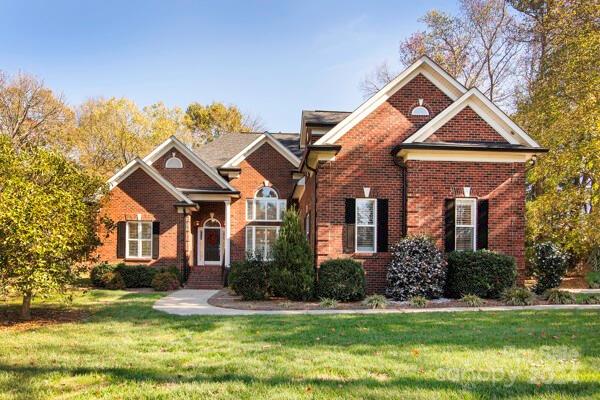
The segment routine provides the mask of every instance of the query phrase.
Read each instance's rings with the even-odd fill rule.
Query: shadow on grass
[[[600,393],[600,385],[596,382],[551,382],[540,385],[531,382],[519,380],[486,380],[458,381],[439,379],[407,377],[397,378],[381,381],[369,378],[340,380],[336,379],[311,378],[303,379],[282,375],[265,378],[245,374],[227,373],[215,373],[209,369],[198,368],[192,371],[188,370],[177,374],[158,373],[154,370],[123,368],[84,368],[80,367],[68,368],[63,367],[53,368],[30,366],[0,365],[0,370],[13,374],[19,378],[14,380],[17,386],[10,387],[22,398],[32,398],[36,396],[31,388],[30,377],[59,373],[68,376],[81,376],[91,374],[100,374],[108,377],[113,384],[135,383],[164,384],[188,384],[192,383],[243,384],[249,386],[263,386],[271,390],[289,390],[291,385],[303,388],[310,387],[314,394],[324,389],[329,392],[352,393],[356,397],[372,397],[379,391],[405,391],[410,393],[414,391],[425,390],[435,391],[439,393],[446,392],[449,396],[453,392],[460,395],[470,394],[478,398],[506,399],[521,396],[567,395],[571,398],[593,398]]]

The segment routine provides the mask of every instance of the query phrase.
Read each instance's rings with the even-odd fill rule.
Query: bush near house
[[[121,290],[126,288],[126,286],[123,278],[118,272],[112,271],[107,271],[102,275],[101,279],[103,287],[107,289],[114,290]]]
[[[329,298],[341,301],[358,301],[364,299],[365,295],[366,285],[364,269],[360,263],[351,259],[336,259],[326,261],[320,265],[318,272],[318,280],[316,288],[317,298]]]
[[[600,288],[600,272],[593,271],[587,273],[585,278],[590,288],[596,289]]]
[[[476,295],[482,298],[498,298],[504,290],[514,285],[517,273],[515,261],[512,257],[485,250],[479,250],[474,252],[470,251],[456,251],[448,254],[448,272],[446,289],[446,293],[449,297],[460,298],[468,294]]]
[[[550,242],[542,242],[534,245],[533,252],[533,256],[531,259],[531,270],[532,274],[537,280],[534,290],[536,294],[541,294],[548,290],[559,286],[567,270],[568,264],[568,255],[561,250],[558,246]]]
[[[279,232],[278,237],[273,247],[273,262],[270,277],[270,283],[274,294],[296,301],[305,301],[314,297],[315,275],[314,261],[311,248],[302,227],[297,210],[293,207],[286,210]]]
[[[229,287],[245,300],[262,300],[268,297],[269,293],[269,271],[270,267],[268,263],[251,254],[248,254],[246,260],[232,263],[231,269],[228,278]]]
[[[425,236],[411,236],[403,239],[391,247],[392,259],[388,269],[386,295],[397,300],[406,300],[415,296],[422,296],[428,298],[437,298],[443,295],[446,278],[446,262],[441,251],[435,245],[432,239]]]
[[[151,285],[155,291],[166,291],[175,290],[180,287],[180,282],[177,276],[171,272],[165,272],[159,272],[155,274],[151,282]]]
[[[523,306],[532,305],[535,299],[534,294],[528,290],[524,288],[514,287],[510,287],[502,291],[501,296],[502,300],[508,305],[515,306]]]
[[[115,264],[110,264],[103,262],[93,266],[90,272],[90,278],[93,286],[101,288],[106,287],[102,278],[105,273],[110,272],[117,272],[122,278],[126,288],[135,288],[152,287],[152,282],[155,276],[160,273],[166,272],[170,273],[176,277],[181,284],[182,282],[182,276],[180,270],[174,266],[156,268],[148,265],[127,265],[123,263]]]
[[[107,272],[111,272],[115,270],[115,265],[108,264],[107,262],[102,262],[95,265],[91,268],[90,273],[90,278],[91,282],[94,287],[102,288],[105,287],[103,277]]]

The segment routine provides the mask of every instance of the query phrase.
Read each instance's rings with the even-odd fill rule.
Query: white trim
[[[377,199],[373,198],[356,198],[355,201],[357,203],[360,201],[368,201],[373,203],[373,224],[358,224],[358,204],[355,204],[355,253],[360,254],[373,254],[377,252],[377,225],[378,221],[377,212]],[[373,238],[374,236],[373,247],[373,251],[363,251],[358,249],[358,227],[372,227],[374,231]]]
[[[300,159],[295,155],[286,147],[269,133],[265,132],[258,137],[242,150],[226,162],[221,168],[227,168],[236,167],[251,154],[263,145],[263,144],[268,143],[292,164],[297,168],[300,164]]]
[[[245,254],[251,253],[256,254],[256,232],[257,228],[264,229],[275,229],[276,233],[276,238],[279,236],[280,226],[270,225],[271,226],[265,225],[247,225],[245,231]],[[248,232],[250,229],[252,232],[252,242],[251,249],[248,249]],[[266,260],[270,260],[273,258],[266,258]]]
[[[126,220],[126,239],[125,260],[129,259],[144,260],[151,260],[153,251],[153,239],[152,235],[153,223],[152,221],[143,221],[139,219],[133,220]],[[136,241],[138,244],[138,250],[137,255],[133,256],[129,254],[129,241]],[[138,238],[132,240],[129,236],[130,230],[129,224],[137,224]],[[150,239],[145,239],[141,238],[143,224],[150,224]],[[150,256],[145,256],[141,255],[142,251],[142,241],[150,242]]]
[[[229,268],[230,264],[230,243],[231,231],[230,226],[231,222],[230,213],[230,200],[228,200],[224,202],[225,204],[225,267]]]
[[[428,57],[423,56],[410,66],[361,105],[322,137],[315,142],[316,145],[329,144],[333,144],[341,137],[382,104],[388,100],[393,94],[399,90],[407,83],[419,74],[422,74],[451,99],[454,101],[467,91],[463,86]]]
[[[151,166],[147,164],[142,160],[138,158],[135,158],[112,177],[108,180],[109,190],[113,190],[118,185],[128,177],[135,171],[140,168],[145,172],[178,200],[191,204],[194,204],[190,199],[178,190],[157,171]]]
[[[442,150],[418,149],[403,149],[397,154],[405,161],[415,160],[420,161],[440,161],[463,162],[478,162],[501,163],[524,163],[533,157],[534,153],[511,152],[497,151],[499,152],[481,151]]]
[[[202,234],[198,236],[200,242],[200,246],[199,248],[201,251],[199,255],[199,265],[221,265],[223,260],[222,247],[222,229],[221,222],[214,218],[209,218],[203,223],[202,227],[198,227],[199,230],[201,230]],[[219,257],[219,261],[205,261],[205,252],[204,243],[206,236],[206,229],[211,229],[219,231],[219,252],[218,250]],[[219,227],[205,227],[206,223],[210,221],[216,221],[219,225]]]
[[[455,202],[454,213],[455,213],[454,220],[454,234],[455,250],[460,251],[466,251],[464,250],[456,250],[457,236],[457,227],[462,227],[473,228],[473,251],[477,251],[477,202],[476,198],[455,198]],[[471,208],[472,212],[471,217],[472,222],[470,225],[458,224],[457,221],[457,214],[456,210],[459,203],[467,204],[471,204]]]
[[[424,142],[429,137],[448,122],[460,112],[468,106],[496,131],[500,135],[508,142],[512,144],[525,144],[534,147],[540,147],[539,144],[509,118],[492,102],[477,89],[473,88],[437,115],[405,140],[404,143]]]
[[[217,170],[209,166],[184,144],[175,137],[171,136],[144,158],[143,161],[151,165],[169,150],[174,147],[183,155],[187,158],[197,167],[211,178],[216,183],[223,188],[226,188],[235,191],[235,189],[219,174]]]

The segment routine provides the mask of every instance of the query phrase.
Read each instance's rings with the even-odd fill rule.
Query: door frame
[[[198,226],[197,231],[197,246],[198,250],[197,259],[199,266],[206,265],[221,265],[223,261],[223,257],[222,250],[223,242],[222,238],[223,228],[221,224],[217,219],[213,218],[208,218],[202,226]],[[204,249],[205,229],[211,229],[219,231],[219,252],[218,250],[219,257],[219,261],[204,261]],[[216,221],[219,225],[219,227],[206,227],[206,222]]]

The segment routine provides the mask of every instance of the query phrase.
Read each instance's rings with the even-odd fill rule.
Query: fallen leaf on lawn
[[[412,348],[411,353],[414,357],[418,357],[420,353],[420,350],[418,349],[413,349]]]

